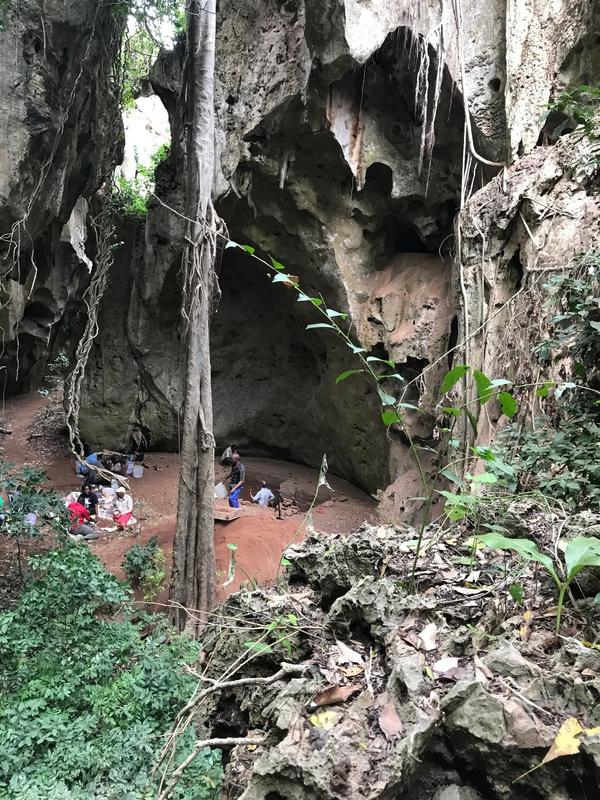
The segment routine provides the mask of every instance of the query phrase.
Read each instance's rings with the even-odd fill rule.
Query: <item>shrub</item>
[[[150,772],[176,711],[188,700],[196,682],[182,670],[184,664],[197,660],[198,645],[174,633],[165,620],[138,614],[133,619],[128,592],[84,546],[72,546],[65,550],[54,550],[30,559],[34,577],[25,587],[17,608],[0,615],[0,691],[4,697],[0,713],[0,738],[3,758],[0,762],[0,797],[9,799],[64,800],[143,800],[156,796],[156,786]],[[220,758],[218,751],[205,751],[188,769],[174,796],[184,800],[207,800],[218,797]],[[189,753],[195,739],[191,730],[178,746],[177,762]]]
[[[165,568],[165,557],[156,537],[152,537],[145,545],[136,543],[126,551],[122,566],[132,586],[141,589],[145,598],[150,601],[154,601],[164,588]]]

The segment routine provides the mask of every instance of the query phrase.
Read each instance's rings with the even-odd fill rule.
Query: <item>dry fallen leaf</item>
[[[344,676],[349,677],[355,677],[361,674],[365,671],[363,666],[356,666],[354,667],[340,667],[340,671]]]
[[[474,656],[475,676],[477,681],[486,684],[489,680],[493,679],[493,673],[489,669],[478,656]]]
[[[380,728],[388,741],[403,732],[403,724],[397,713],[393,699],[388,699],[379,712],[378,723]]]
[[[560,757],[578,754],[581,744],[580,735],[591,736],[600,733],[600,727],[596,727],[588,729],[584,729],[576,718],[568,718],[561,726],[552,745],[540,763],[525,773],[524,773],[514,780],[519,780],[539,768],[543,765]]]
[[[456,672],[459,668],[459,659],[456,657],[443,657],[433,664],[432,669],[434,676],[439,678],[440,677],[450,679],[454,678]]]
[[[528,610],[523,613],[523,623],[520,627],[519,631],[521,640],[526,643],[530,638],[532,625],[534,616],[533,611]]]
[[[361,690],[360,685],[354,684],[350,684],[345,686],[333,686],[323,691],[316,695],[312,702],[316,706],[320,707],[342,703]]]
[[[363,665],[364,663],[363,657],[357,652],[341,641],[337,641],[337,646],[343,660],[354,664]]]
[[[548,752],[543,759],[541,763],[547,763],[559,757],[578,753],[581,743],[578,737],[582,734],[589,736],[600,733],[600,727],[584,729],[576,718],[568,718],[562,725],[558,732],[554,742]]]
[[[417,635],[420,643],[421,649],[427,652],[437,649],[437,627],[434,623],[430,623]]]
[[[309,720],[314,726],[323,730],[329,730],[336,725],[341,716],[340,714],[329,710],[321,711],[310,716]]]

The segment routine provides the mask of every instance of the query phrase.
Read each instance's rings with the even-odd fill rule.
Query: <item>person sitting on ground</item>
[[[244,487],[245,477],[245,468],[240,459],[240,456],[237,452],[232,454],[232,469],[228,479],[229,485],[229,506],[232,508],[240,508],[239,499]]]
[[[261,481],[261,487],[258,492],[254,495],[252,495],[252,501],[259,504],[260,506],[267,507],[275,497],[273,493],[267,486],[266,481]]]
[[[89,522],[90,518],[90,513],[86,507],[78,502],[71,502],[67,507],[69,514],[71,526],[70,527],[71,533],[78,527]]]
[[[77,500],[77,502],[86,508],[92,518],[95,518],[99,500],[97,494],[93,492],[90,484],[86,482],[82,487],[82,491]]]
[[[230,444],[223,453],[221,457],[221,463],[225,466],[233,466],[233,455],[238,453],[237,446],[234,444]]]
[[[116,523],[119,530],[124,530],[131,520],[133,509],[133,501],[131,496],[126,493],[124,487],[118,487],[115,494],[113,519]]]

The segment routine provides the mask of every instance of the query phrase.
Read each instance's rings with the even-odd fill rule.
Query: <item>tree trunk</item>
[[[214,477],[214,449],[209,328],[214,280],[215,238],[215,216],[211,201],[214,176],[214,74],[216,27],[216,0],[189,0],[187,16],[187,67],[185,74],[187,141],[187,181],[186,214],[188,218],[183,264],[184,285],[182,310],[186,345],[186,370],[179,491],[170,598],[175,604],[171,612],[171,619],[178,629],[196,635],[204,623],[214,600],[214,530],[213,507]],[[193,616],[188,615],[181,607],[193,610]]]

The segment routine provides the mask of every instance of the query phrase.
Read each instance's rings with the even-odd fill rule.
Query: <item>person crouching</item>
[[[133,508],[133,501],[130,495],[126,494],[124,487],[118,487],[115,494],[113,519],[117,525],[119,530],[124,530],[131,520]]]

